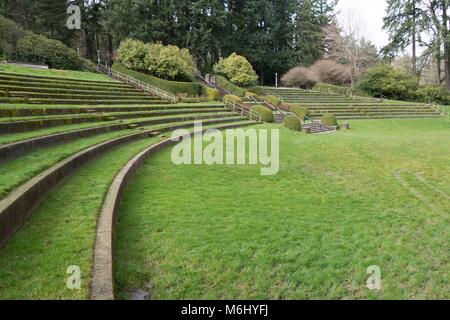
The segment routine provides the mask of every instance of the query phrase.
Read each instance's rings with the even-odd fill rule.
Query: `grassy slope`
[[[46,70],[36,69],[18,66],[12,65],[8,65],[0,64],[0,72],[13,73],[35,76],[50,77],[65,78],[83,80],[96,81],[100,81],[117,82],[110,78],[100,74],[88,72],[65,70],[50,69]]]
[[[42,172],[58,162],[61,161],[69,156],[96,144],[129,134],[137,130],[125,130],[121,131],[111,132],[82,139],[75,140],[65,144],[58,145],[54,147],[47,148],[36,151],[14,160],[4,163],[0,167],[0,199],[4,197],[12,190],[41,172]]]
[[[89,128],[102,126],[116,124],[121,123],[118,121],[105,121],[101,122],[94,122],[86,123],[71,125],[60,126],[42,129],[27,132],[10,134],[6,134],[0,135],[0,145],[12,143],[37,137],[66,132],[79,130]]]
[[[449,298],[450,268],[449,199],[420,184],[412,173],[419,172],[432,184],[449,195],[450,124],[449,120],[352,121],[353,130],[330,135],[308,136],[285,130],[281,130],[281,172],[275,177],[260,177],[258,168],[243,166],[174,166],[170,161],[170,149],[148,160],[128,190],[120,211],[116,237],[116,283],[120,298],[126,298],[129,289],[142,288],[150,281],[153,299],[206,298],[296,299],[407,298]],[[436,209],[432,210],[398,183],[393,174],[398,170],[408,170],[404,177],[434,203]],[[382,270],[383,291],[378,294],[365,289],[366,268],[377,264]]]

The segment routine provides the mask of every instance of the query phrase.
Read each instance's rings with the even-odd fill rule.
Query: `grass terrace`
[[[59,78],[80,80],[91,81],[100,81],[113,82],[118,82],[98,73],[85,72],[79,71],[66,70],[48,69],[36,69],[14,65],[0,64],[0,73],[15,73],[23,75],[31,76],[44,77],[52,77]]]

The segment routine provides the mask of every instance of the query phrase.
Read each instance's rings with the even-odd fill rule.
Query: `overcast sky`
[[[346,11],[351,10],[357,14],[360,22],[364,25],[361,31],[362,35],[380,48],[387,44],[388,40],[387,34],[382,30],[383,22],[383,17],[385,16],[386,0],[339,0],[338,9],[341,13],[341,18],[344,16]]]

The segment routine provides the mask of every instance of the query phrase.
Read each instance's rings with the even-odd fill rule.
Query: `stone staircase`
[[[302,132],[306,133],[315,134],[328,133],[335,132],[337,131],[337,127],[333,126],[328,126],[323,124],[319,121],[313,121],[312,123],[308,124],[302,124]]]
[[[326,113],[331,113],[335,115],[338,120],[367,119],[413,118],[439,118],[444,116],[437,106],[426,104],[378,99],[367,97],[352,97],[336,94],[298,89],[284,88],[267,88],[267,91],[279,97],[288,103],[293,103],[301,105],[307,108],[311,111],[311,119],[320,119]]]

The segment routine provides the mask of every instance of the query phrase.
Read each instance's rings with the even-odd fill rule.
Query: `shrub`
[[[220,92],[215,89],[207,87],[202,85],[202,96],[204,96],[206,97],[208,101],[218,101],[220,98]]]
[[[264,96],[266,93],[265,89],[263,87],[257,86],[252,87],[248,88],[248,92],[249,91],[259,96]]]
[[[315,84],[319,82],[319,77],[317,73],[309,68],[299,67],[295,67],[287,72],[286,74],[282,76],[281,81],[284,85],[289,87],[310,88],[314,87]]]
[[[449,91],[442,86],[440,85],[427,85],[429,86],[424,86],[418,89],[416,93],[418,100],[422,101],[423,102],[433,102],[446,105],[450,104],[450,95]]]
[[[290,111],[300,118],[303,122],[304,121],[306,117],[310,115],[310,111],[308,109],[298,105],[291,105]]]
[[[351,70],[348,66],[340,64],[334,61],[330,60],[320,60],[316,62],[310,67],[312,71],[318,75],[320,81],[325,83],[339,85],[345,85],[351,83]]]
[[[281,105],[282,101],[278,97],[271,95],[266,96],[262,97],[265,102],[273,106],[278,107]]]
[[[252,66],[246,58],[235,53],[232,53],[229,57],[225,59],[221,58],[218,63],[214,67],[214,72],[219,75],[225,76],[227,78],[233,83],[237,85],[246,86],[250,86],[256,84],[258,77]]]
[[[152,85],[171,93],[175,95],[184,94],[190,96],[200,96],[202,93],[202,87],[199,83],[191,82],[182,82],[170,81],[162,79],[149,75],[128,69],[122,63],[117,62],[113,65],[112,69],[144,82]]]
[[[7,19],[0,15],[0,55],[2,58],[0,60],[4,60],[10,56],[14,54],[17,42],[23,35],[23,30],[14,22],[8,19]]]
[[[373,96],[380,96],[382,95],[388,98],[400,100],[410,100],[416,97],[415,91],[419,88],[418,80],[412,76],[397,70],[388,65],[379,65],[368,70],[358,83],[356,87]]]
[[[30,31],[23,31],[17,24],[10,20],[0,16],[0,52],[1,60],[8,58],[11,60],[16,60],[21,62],[39,64],[45,64],[52,68],[75,70],[85,70],[90,71],[94,70],[94,65],[89,61],[79,57],[75,51],[59,41],[50,39],[42,35],[37,35]]]
[[[266,107],[262,105],[256,105],[252,107],[251,110],[260,114],[264,122],[273,123],[275,119],[274,120],[274,115],[272,111]]]
[[[227,90],[232,94],[240,97],[244,97],[246,92],[248,92],[246,90],[239,87],[235,85],[229,81],[225,78],[221,76],[215,76],[215,80],[218,85],[223,88]]]
[[[15,52],[12,56],[13,59],[23,62],[39,64],[45,64],[52,68],[58,69],[81,70],[92,69],[92,64],[86,60],[79,57],[76,52],[59,41],[55,40],[49,39],[41,35],[37,35],[29,31],[26,31],[16,44]]]
[[[122,63],[126,68],[137,71],[145,72],[147,69],[145,62],[146,56],[149,50],[151,50],[150,46],[139,40],[127,39],[128,40],[122,41],[116,53],[116,61]]]
[[[179,95],[177,96],[177,100],[178,102],[187,103],[199,103],[211,101],[206,97],[191,97],[184,95]]]
[[[229,94],[228,94],[224,96],[224,101],[228,101],[240,104],[243,102],[241,98],[237,96]]]
[[[337,120],[334,114],[327,113],[323,115],[321,120],[322,124],[329,126],[336,126],[338,125]]]
[[[251,100],[253,98],[257,100],[259,99],[258,95],[249,91],[247,91],[244,96],[247,100]]]
[[[301,125],[300,120],[297,116],[293,115],[289,115],[284,119],[283,125],[287,128],[296,131],[301,131]]]
[[[144,72],[150,75],[167,80],[191,80],[197,71],[193,57],[190,54],[188,49],[180,49],[179,47],[172,45],[165,46],[161,43],[153,43],[147,44],[137,40],[127,39],[121,43],[117,51],[116,60],[120,62],[130,69],[136,71]]]

